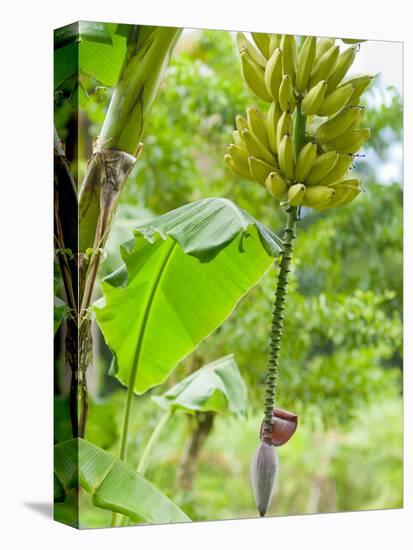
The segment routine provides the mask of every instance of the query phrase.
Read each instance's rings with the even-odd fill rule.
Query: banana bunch
[[[343,80],[354,61],[360,41],[342,39],[342,43],[350,45],[342,51],[334,38],[305,37],[299,47],[294,35],[251,33],[253,43],[242,33],[237,33],[237,42],[240,53],[242,74],[247,84],[254,94],[269,105],[265,114],[254,107],[249,107],[245,116],[236,116],[236,129],[233,133],[233,142],[229,145],[224,159],[232,173],[244,179],[257,182],[265,188],[271,196],[295,206],[303,205],[320,210],[345,205],[355,199],[362,189],[360,180],[350,176],[349,171],[359,150],[370,135],[369,129],[359,127],[366,110],[360,104],[360,98],[374,77],[369,75]],[[311,129],[306,128],[305,138],[301,147],[297,151],[294,138],[298,119],[311,122]]]

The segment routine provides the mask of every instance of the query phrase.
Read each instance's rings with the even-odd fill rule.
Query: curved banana
[[[283,112],[287,111],[289,112],[293,112],[296,104],[293,85],[291,76],[289,74],[285,74],[282,79],[279,89],[279,101],[280,107]]]
[[[241,137],[240,133],[236,130],[232,133],[234,144],[241,148],[246,149],[245,143]]]
[[[260,159],[271,164],[275,164],[275,157],[249,130],[245,129],[242,132],[242,137],[246,145],[247,150],[249,155]]]
[[[281,116],[278,122],[276,133],[276,137],[277,149],[278,150],[283,137],[287,135],[291,137],[293,136],[293,119],[291,114],[286,110]]]
[[[263,119],[258,109],[251,107],[247,108],[247,120],[248,128],[257,140],[268,150],[270,150],[270,146],[268,136],[267,129]]]
[[[296,71],[297,59],[297,49],[295,37],[294,35],[282,35],[280,44],[280,48],[282,51],[283,67],[282,67],[284,75],[290,75],[293,84],[295,80]]]
[[[295,85],[297,91],[301,93],[305,91],[312,71],[314,67],[315,58],[316,54],[317,38],[313,36],[307,36],[305,39],[298,57],[297,70]]]
[[[328,174],[318,181],[317,185],[328,186],[334,186],[345,176],[351,165],[353,161],[353,155],[345,154],[339,154],[339,158],[333,168]]]
[[[263,56],[250,42],[245,36],[243,32],[237,32],[236,39],[239,51],[241,54],[244,50],[249,54],[253,61],[265,69],[266,64],[266,60]]]
[[[358,124],[362,119],[365,112],[364,108],[356,106],[350,106],[352,107],[347,107],[331,118],[330,118],[316,129],[315,136],[319,142],[325,142],[333,139],[339,136],[348,129]]]
[[[272,54],[266,65],[265,70],[264,78],[268,93],[272,96],[273,99],[278,100],[279,94],[279,90],[282,78],[282,51],[277,47]]]
[[[264,69],[259,64],[255,63],[245,50],[240,53],[242,74],[245,80],[252,92],[265,101],[270,102],[272,101],[272,97],[268,93],[265,83],[264,74]]]
[[[245,171],[237,165],[234,162],[232,158],[229,154],[225,154],[227,155],[224,155],[224,160],[231,172],[235,175],[243,179],[244,179],[255,182],[255,178],[251,175],[250,171]]]
[[[339,154],[335,151],[330,152],[319,155],[313,165],[306,179],[305,183],[310,186],[318,184],[335,166],[339,158]]]
[[[278,160],[280,168],[281,173],[289,180],[293,180],[294,176],[295,166],[295,152],[293,140],[289,135],[285,135],[282,139],[278,148]]]
[[[269,174],[275,170],[274,166],[271,165],[265,162],[260,159],[250,156],[248,159],[248,163],[250,171],[252,175],[258,183],[264,186],[267,178]]]
[[[244,169],[248,171],[249,170],[248,159],[249,156],[246,150],[237,146],[231,143],[228,147],[228,153],[231,157],[235,164]]]
[[[320,59],[322,55],[332,47],[335,45],[335,38],[325,37],[318,40],[316,50],[316,60]]]
[[[317,113],[320,116],[332,116],[344,107],[348,102],[353,93],[355,88],[352,84],[347,84],[343,86],[336,89],[332,92],[326,96]]]
[[[302,205],[305,206],[311,207],[316,209],[326,207],[330,202],[334,196],[336,192],[334,188],[328,187],[319,186],[315,186],[306,189],[305,193],[303,198]]]
[[[287,184],[286,182],[279,172],[274,171],[269,174],[265,182],[265,186],[270,195],[279,199],[283,198],[287,191]]]
[[[342,86],[348,84],[352,84],[355,88],[353,93],[349,100],[349,104],[355,104],[358,102],[361,95],[370,85],[375,76],[370,75],[367,75],[355,78],[354,78],[342,84]]]
[[[324,99],[327,87],[327,81],[323,80],[311,88],[302,101],[301,106],[301,110],[305,115],[310,116],[316,114],[322,103]]]
[[[268,111],[267,116],[267,127],[270,150],[273,154],[277,153],[277,129],[278,123],[282,114],[279,104],[275,101],[273,101]]]
[[[328,80],[327,92],[330,92],[336,88],[341,82],[353,63],[355,58],[357,49],[353,47],[345,50],[339,55],[333,70]]]
[[[332,73],[339,54],[339,46],[333,46],[328,50],[320,57],[316,63],[313,71],[310,77],[309,88],[313,87],[319,82],[323,80],[327,80]]]
[[[306,179],[315,161],[317,154],[317,145],[313,143],[307,143],[301,150],[299,154],[296,162],[295,173],[295,180],[298,182],[304,182]]]
[[[271,56],[274,51],[274,50],[280,47],[281,40],[281,36],[283,35],[277,34],[272,34],[271,36],[270,34],[269,51],[269,52]]]
[[[370,131],[367,127],[363,129],[352,129],[348,130],[336,138],[327,142],[322,144],[324,151],[336,151],[340,153],[355,154],[369,137],[370,135]]]
[[[266,59],[268,59],[270,55],[269,47],[270,43],[270,38],[268,34],[264,33],[260,33],[252,32],[251,35],[257,47],[262,54]]]
[[[293,206],[301,206],[306,191],[306,187],[303,184],[299,183],[291,186],[288,190],[288,197],[289,203]]]

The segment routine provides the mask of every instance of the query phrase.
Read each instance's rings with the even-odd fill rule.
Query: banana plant
[[[350,174],[358,152],[370,135],[369,128],[360,128],[365,109],[360,104],[361,95],[371,83],[373,76],[367,75],[345,80],[363,40],[341,39],[344,45],[351,44],[341,50],[335,38],[299,37],[283,34],[252,33],[252,42],[242,33],[237,33],[237,41],[240,52],[242,75],[247,85],[256,96],[268,104],[265,114],[253,107],[248,108],[246,118],[238,114],[232,143],[223,159],[234,175],[261,185],[272,200],[278,201],[285,207],[286,217],[283,246],[275,294],[264,402],[264,417],[260,435],[261,442],[252,460],[251,473],[254,494],[259,514],[264,517],[270,503],[278,469],[278,459],[273,447],[273,423],[285,422],[286,411],[279,416],[278,409],[274,410],[287,289],[297,225],[302,207],[312,208],[319,212],[351,203],[362,191],[362,181]],[[296,428],[296,416],[287,412],[290,437]]]

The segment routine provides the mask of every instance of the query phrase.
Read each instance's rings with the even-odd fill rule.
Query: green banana
[[[279,103],[282,111],[286,111],[293,112],[295,107],[296,101],[291,77],[289,74],[285,74],[282,79],[279,89]]]
[[[270,55],[269,47],[270,45],[270,39],[268,34],[264,33],[258,33],[252,32],[251,35],[257,47],[265,58],[268,59]]]
[[[353,93],[349,100],[349,104],[356,104],[358,101],[361,95],[370,85],[375,76],[369,75],[358,77],[345,82],[341,85],[343,86],[348,84],[352,84],[355,88]]]
[[[267,150],[270,150],[270,146],[268,136],[267,129],[263,119],[262,119],[261,115],[257,109],[250,107],[247,110],[247,121],[248,127],[250,131],[254,136],[257,140],[261,142]]]
[[[237,115],[235,121],[237,130],[242,137],[242,132],[244,129],[248,129],[248,125],[247,121],[243,116],[239,115]]]
[[[332,47],[335,45],[335,39],[333,38],[326,37],[321,39],[317,42],[316,53],[316,60],[320,59],[322,55]]]
[[[307,36],[305,39],[298,57],[297,70],[295,85],[297,91],[301,93],[305,91],[312,71],[314,67],[315,58],[316,54],[317,38],[313,36]]]
[[[232,158],[229,154],[225,154],[227,155],[224,155],[224,160],[231,172],[235,175],[243,179],[244,179],[255,182],[255,178],[251,175],[250,171],[245,170],[241,167],[236,164],[235,163]]]
[[[285,135],[292,137],[293,133],[293,119],[291,114],[286,110],[281,116],[278,122],[276,133],[277,150],[279,150],[280,143]]]
[[[323,149],[326,151],[335,151],[342,153],[355,154],[369,137],[370,135],[370,131],[367,127],[363,129],[352,129],[348,130],[342,134],[338,137],[323,144]]]
[[[248,156],[249,158],[248,152],[244,149],[237,146],[231,143],[228,147],[228,153],[231,157],[235,164],[241,166],[247,170],[249,170],[248,161]]]
[[[344,107],[348,102],[354,91],[354,86],[351,84],[345,84],[347,85],[338,88],[329,94],[325,96],[325,98],[317,113],[320,116],[332,116]]]
[[[316,129],[315,136],[319,142],[325,142],[335,138],[342,134],[348,129],[359,123],[364,115],[365,111],[362,107],[355,106],[345,108],[338,113],[334,117],[330,118]]]
[[[341,82],[353,63],[356,55],[356,48],[348,48],[339,55],[333,70],[328,80],[327,92],[330,92],[336,88]]]
[[[301,150],[299,154],[296,162],[295,173],[295,180],[298,182],[304,182],[306,179],[315,161],[317,154],[317,145],[313,143],[307,143]]]
[[[268,93],[265,83],[264,74],[264,70],[261,66],[254,62],[247,52],[245,50],[240,54],[241,60],[242,76],[253,93],[265,101],[270,102],[272,101],[272,97]]]
[[[282,52],[279,48],[275,49],[267,63],[265,69],[265,82],[267,89],[268,93],[272,96],[273,99],[278,100],[279,94],[279,90],[282,78]]]
[[[241,137],[240,133],[236,130],[234,130],[232,136],[233,134],[233,140],[234,144],[241,148],[245,149],[245,143]]]
[[[291,35],[282,35],[280,46],[282,51],[283,69],[283,75],[290,75],[292,83],[294,84],[295,76],[296,72],[297,58],[297,50],[295,36]]]
[[[348,154],[340,154],[338,159],[332,170],[328,174],[318,181],[317,185],[326,186],[335,186],[345,175],[349,169],[353,161],[353,156]]]
[[[266,64],[266,60],[261,54],[249,41],[241,31],[236,34],[236,38],[239,51],[241,54],[244,50],[249,54],[253,61],[265,69]]]
[[[367,41],[364,39],[347,39],[341,38],[342,42],[346,44],[357,44]]]
[[[275,101],[273,101],[267,113],[267,128],[270,147],[270,151],[275,154],[277,151],[277,126],[279,121],[282,114],[279,104]]]
[[[289,180],[293,180],[294,176],[295,166],[295,150],[293,141],[291,137],[286,134],[282,139],[278,148],[278,160],[280,168],[281,173]]]
[[[335,166],[339,158],[339,154],[335,151],[330,152],[319,155],[313,165],[305,181],[306,185],[315,185],[319,183]]]
[[[267,178],[270,173],[274,171],[274,166],[271,165],[265,162],[260,159],[250,156],[248,159],[249,168],[252,175],[258,183],[264,186]]]
[[[272,54],[275,50],[276,49],[280,47],[281,39],[281,35],[279,34],[272,34],[271,36],[270,34],[269,51],[270,55],[272,55]]]
[[[351,202],[358,196],[362,189],[360,179],[349,179],[342,182],[335,187],[336,194],[328,205],[328,208],[343,206]]]
[[[294,206],[300,206],[303,200],[306,191],[306,187],[302,184],[298,183],[293,185],[288,189],[288,199],[291,205]]]
[[[242,132],[242,137],[245,142],[247,150],[250,156],[256,157],[273,165],[275,165],[275,157],[249,130],[245,129]]]
[[[332,73],[338,57],[339,53],[339,46],[333,46],[328,50],[320,57],[316,63],[310,78],[309,84],[309,88],[313,87],[319,82],[323,80],[327,80]]]
[[[335,190],[334,188],[319,186],[315,186],[306,189],[305,193],[303,198],[302,205],[305,206],[311,207],[316,209],[326,207],[335,195]]]
[[[267,177],[265,182],[265,186],[270,195],[281,200],[287,191],[287,184],[283,178],[280,173],[273,171]]]
[[[327,81],[323,80],[317,84],[309,90],[302,101],[301,108],[302,111],[305,115],[310,116],[316,114],[322,103],[324,99],[327,87]]]

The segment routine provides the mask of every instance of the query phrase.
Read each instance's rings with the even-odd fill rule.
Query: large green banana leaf
[[[103,280],[102,285],[104,300],[95,304],[96,317],[105,339],[114,354],[114,373],[120,382],[131,387],[139,394],[164,381],[178,362],[195,349],[202,340],[223,323],[239,301],[259,280],[271,265],[281,249],[281,240],[246,212],[227,199],[211,198],[183,206],[135,229],[133,239],[121,246],[124,265]]]
[[[54,485],[56,502],[63,502],[66,493],[78,485],[91,495],[93,504],[98,507],[126,515],[134,521],[144,521],[150,523],[169,523],[190,521],[189,517],[164,494],[128,464],[117,459],[112,455],[89,442],[83,439],[74,439],[55,445],[54,452],[55,472]]]
[[[229,354],[199,369],[169,389],[163,395],[151,397],[162,409],[182,409],[188,413],[212,411],[219,413],[228,411],[238,415],[245,415],[247,408],[247,388],[242,378],[233,355]]]

